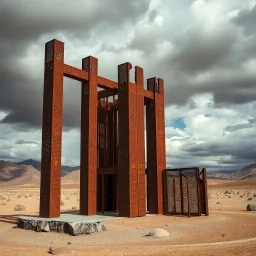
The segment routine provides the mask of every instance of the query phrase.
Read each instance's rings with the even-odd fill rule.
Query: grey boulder
[[[248,204],[247,207],[247,211],[256,211],[256,204]]]

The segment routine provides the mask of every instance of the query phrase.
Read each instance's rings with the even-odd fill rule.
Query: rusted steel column
[[[52,218],[60,216],[60,192],[61,170],[61,154],[62,132],[62,126],[63,80],[64,52],[64,43],[56,40],[53,40],[45,44],[45,61],[44,84],[43,109],[42,140],[41,171],[40,198],[40,217]]]
[[[166,166],[165,139],[165,130],[164,107],[164,94],[163,79],[151,78],[147,80],[147,90],[154,92],[154,99],[149,102],[146,107],[147,141],[147,165],[148,173],[147,178],[148,190],[147,188],[148,193],[149,213],[154,214],[163,214],[163,188],[162,173]]]
[[[144,82],[143,69],[140,67],[136,66],[135,69],[135,80],[137,92],[137,141],[138,153],[137,152],[138,165],[138,216],[145,216],[146,214],[146,201],[145,178],[145,149],[144,126]]]
[[[89,80],[82,82],[81,110],[81,133],[80,166],[80,214],[85,215],[95,215],[97,211],[97,106],[98,102],[97,95],[97,83],[98,61],[95,57],[90,56],[82,59],[82,69],[89,73]]]
[[[125,63],[118,66],[118,130],[119,136],[118,159],[118,196],[119,216],[128,217],[134,217],[138,216],[138,170],[137,131],[137,120],[136,116],[137,110],[137,104],[136,85],[129,83],[129,71],[133,66],[129,63]]]
[[[207,179],[206,168],[203,168],[203,177],[204,193],[204,199],[203,201],[205,209],[205,215],[208,216],[209,216],[208,198],[208,190]]]

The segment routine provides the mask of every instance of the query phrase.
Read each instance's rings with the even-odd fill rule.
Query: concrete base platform
[[[107,215],[109,216],[103,215],[87,216],[75,214],[61,214],[59,218],[44,218],[33,216],[20,216],[17,220],[17,227],[28,230],[33,230],[39,232],[39,231],[52,232],[66,233],[72,235],[88,234],[96,232],[101,232],[107,230],[104,224],[104,220],[113,218],[117,218],[112,214]]]

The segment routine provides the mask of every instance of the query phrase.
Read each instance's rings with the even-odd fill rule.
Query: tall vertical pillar
[[[147,89],[154,92],[154,98],[146,107],[146,113],[147,135],[147,167],[148,171],[147,180],[147,186],[148,204],[149,213],[154,214],[163,214],[163,180],[162,173],[166,166],[165,138],[165,129],[164,106],[164,92],[163,79],[151,78],[147,80]]]
[[[143,69],[140,67],[136,66],[135,69],[135,78],[137,93],[137,139],[138,151],[137,155],[138,163],[138,216],[145,216],[146,214],[146,201],[145,178],[145,149],[144,126],[144,82]]]
[[[118,127],[119,137],[118,160],[118,196],[119,216],[126,217],[134,217],[138,216],[138,168],[137,125],[137,120],[136,116],[137,112],[137,92],[136,85],[130,83],[129,71],[133,66],[129,63],[125,63],[118,66]]]
[[[40,217],[53,218],[60,216],[60,193],[61,171],[61,155],[62,133],[62,118],[63,96],[63,77],[64,55],[64,43],[55,39],[45,44],[45,61],[44,84],[43,107],[42,142],[41,167],[40,201]]]
[[[85,215],[95,215],[97,211],[97,106],[98,102],[97,93],[97,84],[98,62],[96,58],[90,56],[82,59],[82,69],[89,73],[88,81],[82,82],[81,110],[81,136],[80,159],[80,214]]]

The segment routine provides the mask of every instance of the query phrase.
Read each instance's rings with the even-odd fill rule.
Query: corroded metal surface
[[[148,204],[149,213],[156,214],[163,214],[163,191],[162,176],[162,172],[166,167],[165,140],[165,130],[164,107],[164,95],[163,80],[154,77],[147,80],[147,90],[154,92],[154,99],[148,102],[146,107],[147,139],[147,167],[148,171],[147,180],[148,188],[147,186]]]
[[[43,109],[42,145],[41,166],[41,176],[40,199],[40,216],[51,218],[60,216],[60,181],[61,159],[62,124],[62,113],[63,91],[63,74],[64,52],[64,45],[61,41],[53,40],[45,44],[45,63],[44,86]]]
[[[146,201],[145,178],[145,150],[144,127],[144,82],[143,69],[140,67],[136,66],[135,69],[135,78],[137,93],[137,158],[138,164],[137,168],[138,176],[138,216],[145,216],[146,214]]]
[[[137,66],[135,68],[135,84],[130,82],[129,73],[132,66],[129,62],[118,66],[118,82],[98,76],[98,60],[92,56],[82,59],[82,70],[68,65],[64,63],[64,43],[54,40],[46,44],[45,53],[45,73],[43,119],[42,150],[42,168],[40,211],[41,217],[58,217],[60,213],[60,176],[61,154],[62,116],[63,84],[63,76],[82,82],[81,99],[81,142],[80,159],[81,163],[80,190],[80,213],[84,215],[95,215],[97,210],[97,196],[104,212],[106,197],[111,197],[120,216],[132,217],[145,216],[146,212],[144,126],[144,103],[147,107],[147,142],[149,207],[151,213],[162,213],[163,196],[162,187],[162,172],[165,167],[164,99],[163,80],[154,78],[148,80],[148,91],[143,88],[143,69]],[[101,192],[97,194],[97,182],[101,181]],[[97,87],[106,89],[97,93]],[[109,102],[109,96],[113,96],[113,102]],[[118,93],[118,101],[114,96]],[[112,185],[113,191],[109,189]]]
[[[132,67],[130,63],[125,63],[118,66],[118,83],[119,89],[118,98],[119,102],[118,109],[118,132],[119,136],[118,153],[118,179],[119,215],[127,217],[134,217],[138,215],[138,199],[137,179],[138,181],[137,172],[137,121],[132,114],[136,113],[136,88],[132,87],[129,83],[130,80],[129,75],[129,71]]]
[[[178,214],[181,215],[188,215],[189,217],[192,215],[200,216],[202,214],[209,215],[208,207],[207,190],[206,180],[204,176],[206,172],[205,167],[201,172],[201,178],[199,172],[199,168],[195,167],[190,168],[168,169],[164,170],[164,208],[165,214],[174,215]]]
[[[97,83],[98,61],[95,57],[90,56],[82,59],[82,69],[89,73],[89,80],[82,82],[81,101],[81,129],[80,168],[80,214],[89,215],[95,215],[97,206],[97,106],[98,102],[97,97]]]

